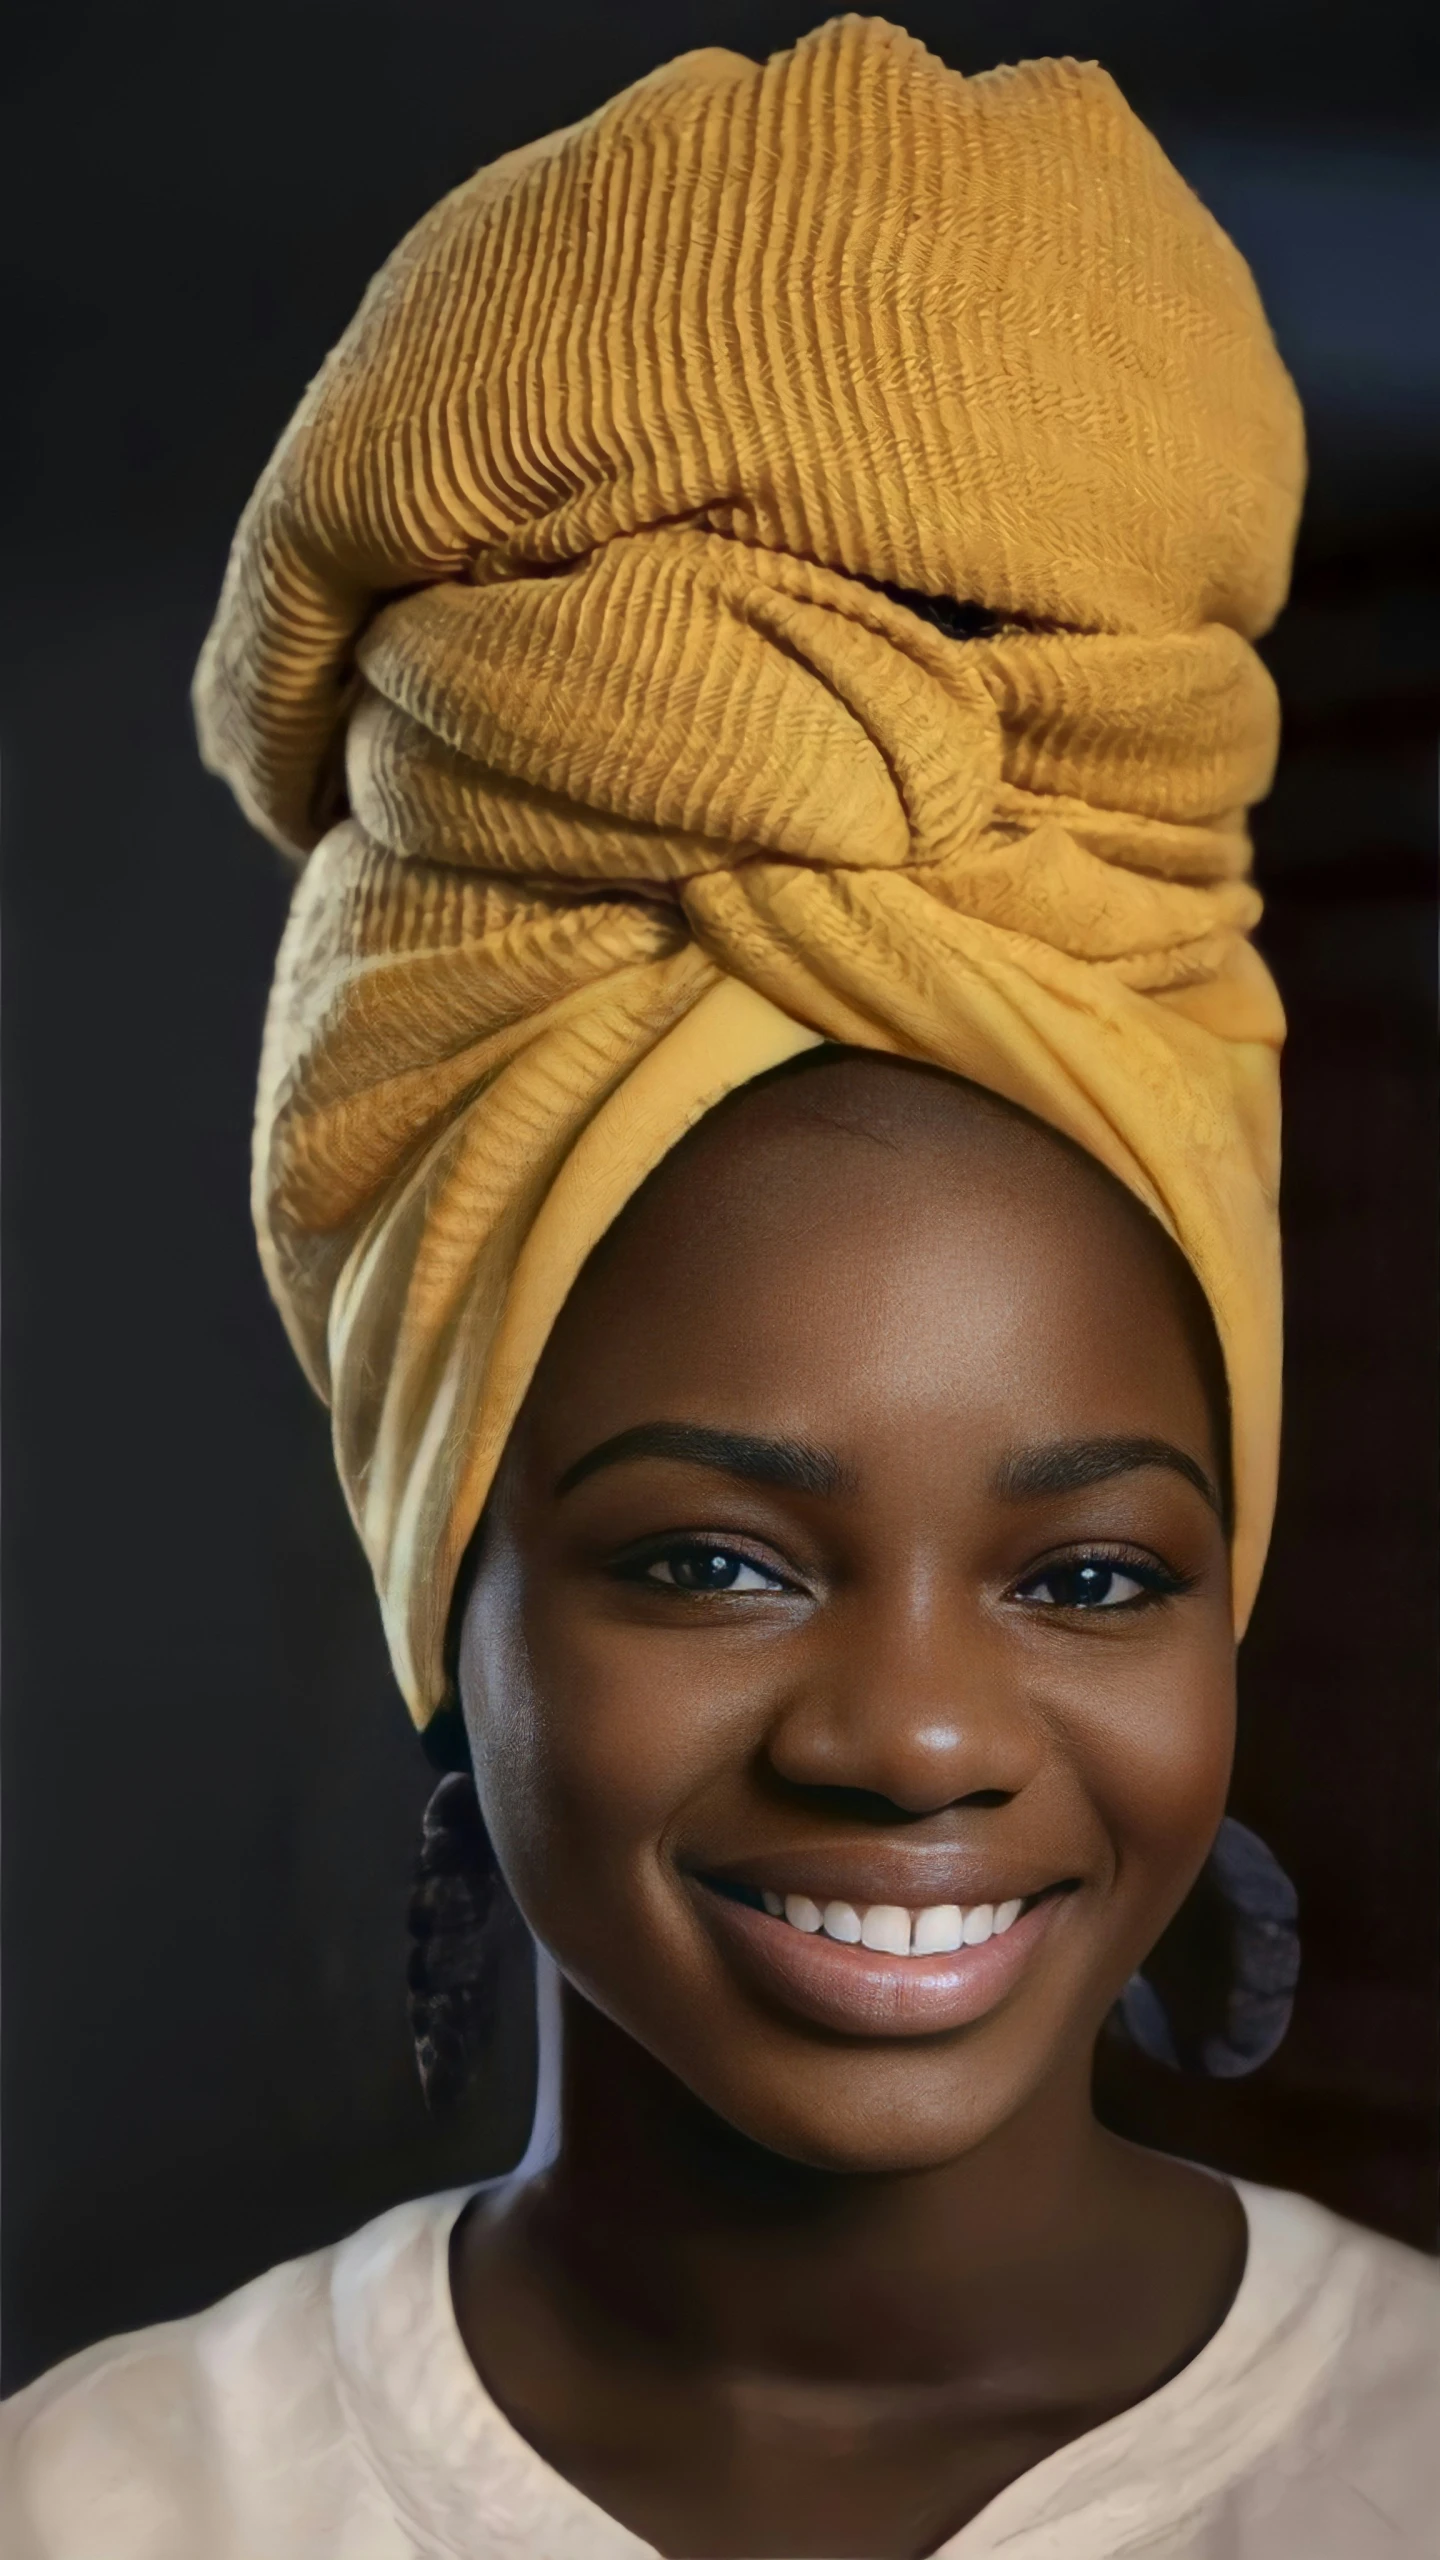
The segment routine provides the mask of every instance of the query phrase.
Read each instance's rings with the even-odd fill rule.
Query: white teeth
[[[959,1905],[947,1904],[925,1908],[915,1915],[910,1949],[915,1955],[955,1951],[962,1945],[964,1915]]]
[[[1022,1897],[965,1909],[953,1903],[930,1906],[913,1912],[902,1906],[882,1904],[859,1906],[837,1899],[822,1906],[806,1895],[794,1893],[783,1896],[765,1888],[760,1897],[766,1912],[808,1935],[823,1933],[834,1941],[894,1955],[930,1956],[981,1945],[1010,1929],[1026,1907]]]
[[[900,1906],[873,1905],[866,1910],[861,1924],[860,1941],[868,1949],[902,1955],[909,1955],[912,1943],[910,1911]]]

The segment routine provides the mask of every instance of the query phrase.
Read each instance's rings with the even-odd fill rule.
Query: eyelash
[[[617,1578],[688,1600],[730,1596],[725,1588],[712,1592],[660,1580],[654,1568],[687,1557],[715,1557],[765,1576],[771,1596],[798,1588],[774,1568],[731,1541],[697,1536],[675,1538],[620,1561],[614,1568]]]
[[[1086,1547],[1050,1560],[1010,1588],[1019,1601],[1052,1579],[1094,1568],[1123,1578],[1140,1586],[1132,1597],[1121,1601],[1064,1602],[1055,1600],[1037,1604],[1064,1616],[1137,1614],[1183,1595],[1194,1587],[1195,1576],[1182,1576],[1152,1560],[1098,1547]]]
[[[786,1577],[736,1544],[716,1538],[693,1536],[675,1539],[619,1562],[613,1569],[618,1579],[668,1593],[679,1599],[775,1596],[797,1588]],[[1140,1586],[1132,1597],[1119,1601],[1030,1601],[1028,1605],[1049,1608],[1066,1617],[1138,1613],[1181,1596],[1193,1587],[1193,1577],[1180,1576],[1158,1563],[1115,1551],[1088,1546],[1049,1561],[1010,1586],[1010,1595],[1021,1602],[1059,1576],[1093,1569],[1122,1577]],[[733,1583],[712,1589],[662,1581],[655,1568],[683,1559],[707,1557],[765,1576],[765,1592],[734,1594]]]

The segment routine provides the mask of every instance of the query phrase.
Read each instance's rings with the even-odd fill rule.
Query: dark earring
[[[1160,1941],[1126,1987],[1113,2015],[1117,2028],[1150,2057],[1173,2069],[1215,2078],[1238,2078],[1256,2070],[1276,2052],[1289,2026],[1299,1972],[1298,1900],[1292,1883],[1264,1843],[1243,1825],[1227,1816],[1198,1881]]]
[[[503,1936],[514,1909],[498,1870],[469,1767],[449,1771],[427,1804],[409,1909],[408,2012],[420,2077],[428,2105],[437,2112],[455,2102],[471,2083],[497,2007]]]

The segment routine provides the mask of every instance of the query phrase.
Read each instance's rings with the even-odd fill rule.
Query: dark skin
[[[1234,1640],[1210,1351],[1173,1252],[1140,1208],[1065,1143],[953,1079],[879,1058],[844,1057],[748,1091],[704,1121],[633,1203],[572,1292],[511,1440],[463,1607],[459,1680],[482,1804],[510,1890],[566,1980],[561,2154],[542,2179],[476,2203],[452,2256],[457,2318],[477,2370],[520,2432],[587,2496],[673,2560],[930,2554],[1022,2471],[1154,2390],[1215,2332],[1244,2264],[1244,2215],[1227,2185],[1102,2131],[1090,2107],[1093,2042],[1117,1993],[1185,1896],[1222,1818],[1234,1733]],[[766,1884],[911,1906],[1012,1892],[1025,1912],[979,2015],[939,2027],[882,1997],[840,2025],[773,1972],[796,1934],[758,1905]]]

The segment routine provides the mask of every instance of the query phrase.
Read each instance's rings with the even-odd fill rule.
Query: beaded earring
[[[1274,2054],[1289,2027],[1299,1972],[1298,1902],[1294,1886],[1263,1840],[1228,1816],[1192,1892],[1143,1966],[1129,1981],[1111,2017],[1115,2028],[1151,2058],[1177,2071],[1227,2080],[1254,2072]]]
[[[439,1712],[422,1738],[428,1757],[446,1772],[427,1804],[408,1915],[410,1950],[407,1965],[408,2012],[418,2068],[428,2106],[439,2112],[460,2098],[470,2083],[495,2014],[499,1990],[501,1942],[514,1911],[496,1863],[475,1790],[462,1719],[455,1708]]]

